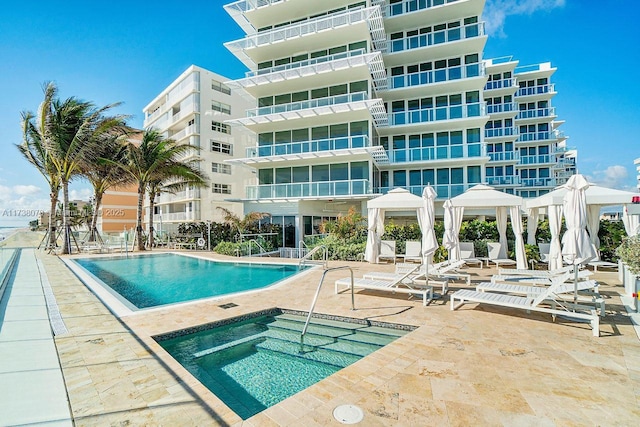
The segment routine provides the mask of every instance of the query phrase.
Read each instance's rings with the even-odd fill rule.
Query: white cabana
[[[462,220],[464,208],[460,207],[454,207],[450,199],[444,202],[444,226],[443,245],[448,251],[448,257],[449,261],[456,261],[461,259],[460,252],[460,248],[458,235]]]
[[[590,242],[594,245],[596,249],[599,249],[600,243],[598,236],[599,226],[600,211],[603,206],[607,206],[624,205],[624,211],[626,211],[626,205],[630,204],[632,196],[637,196],[637,193],[613,189],[587,183],[588,187],[585,191],[585,195],[587,210],[587,220],[586,227],[589,234]],[[568,191],[566,184],[546,194],[535,198],[526,200],[525,204],[528,210],[532,211],[553,206],[562,206],[564,198]]]
[[[378,261],[380,239],[384,232],[384,222],[385,212],[392,211],[415,211],[418,216],[424,211],[423,206],[423,199],[411,193],[407,189],[395,188],[384,195],[371,200],[367,202],[368,216],[368,235],[365,253],[365,260],[371,263],[377,263]]]
[[[512,226],[516,239],[515,251],[516,255],[517,268],[522,269],[527,269],[527,263],[523,240],[520,209],[523,205],[523,200],[521,197],[509,194],[496,190],[492,187],[484,185],[476,185],[466,191],[462,194],[451,199],[452,206],[462,208],[474,208],[478,209],[485,208],[496,208],[496,217],[500,238],[501,245],[504,250],[504,256],[506,259],[506,228],[507,208],[515,207],[519,209],[511,209],[511,216]],[[520,222],[520,226],[513,227],[514,222]]]
[[[437,194],[431,186],[426,186],[423,191],[422,195],[423,207],[418,210],[418,220],[422,233],[421,250],[424,264],[427,265],[432,262],[433,255],[439,246],[437,240],[434,229],[435,217],[435,213],[434,202]]]

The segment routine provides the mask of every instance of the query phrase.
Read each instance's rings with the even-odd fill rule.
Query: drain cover
[[[336,420],[343,424],[354,424],[358,423],[363,420],[364,414],[361,408],[354,405],[342,405],[335,408],[333,412],[333,415]]]

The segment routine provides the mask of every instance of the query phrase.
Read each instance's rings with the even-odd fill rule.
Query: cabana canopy
[[[589,184],[589,186],[586,190],[586,201],[587,205],[599,205],[606,206],[630,204],[632,196],[636,196],[639,194],[626,191],[612,189],[593,184]],[[562,205],[565,196],[568,190],[564,185],[544,195],[534,198],[525,201],[527,209],[545,207],[553,205]]]
[[[395,188],[384,195],[371,200],[367,202],[367,209],[382,209],[385,211],[407,211],[416,210],[423,206],[422,198],[413,194],[407,190],[402,188]]]

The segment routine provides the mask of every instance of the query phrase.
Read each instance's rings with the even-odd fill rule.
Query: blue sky
[[[19,122],[21,110],[35,111],[42,98],[42,83],[49,80],[57,82],[62,99],[73,95],[100,105],[122,101],[119,112],[133,115],[130,125],[142,127],[142,108],[192,63],[232,78],[241,77],[245,70],[243,65],[224,48],[223,42],[240,38],[244,35],[222,8],[226,2],[213,0],[194,0],[185,4],[173,1],[144,2],[115,0],[110,2],[46,1],[35,0],[27,10],[17,7],[5,8],[0,19],[0,138],[0,226],[26,223],[29,218],[10,216],[14,210],[49,209],[46,181],[22,159],[13,144],[21,141]],[[611,0],[605,4],[595,0],[487,0],[484,17],[490,37],[484,53],[485,58],[511,55],[523,65],[550,62],[558,69],[553,78],[558,94],[552,101],[560,118],[567,121],[561,128],[570,137],[568,145],[579,149],[578,170],[594,181],[610,187],[633,190],[637,178],[632,160],[640,156],[640,122],[638,118],[637,71],[640,67],[636,22],[640,7],[634,0]],[[79,182],[73,185],[72,197],[87,199],[91,192],[87,183]]]

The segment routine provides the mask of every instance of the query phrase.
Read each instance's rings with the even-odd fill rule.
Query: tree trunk
[[[153,220],[154,212],[155,196],[155,192],[151,190],[150,195],[150,203],[149,226],[149,249],[152,250],[154,242],[154,233]]]
[[[47,249],[51,249],[55,248],[57,244],[56,233],[56,209],[58,201],[58,192],[51,191],[50,196],[50,201],[51,203],[50,208],[49,225],[48,223],[49,235],[49,240],[48,244]]]
[[[90,227],[90,233],[89,242],[95,242],[97,237],[96,235],[97,231],[97,225],[98,215],[99,209],[101,205],[101,200],[103,195],[102,192],[96,192],[94,195],[95,199],[94,204],[94,210],[92,216]]]
[[[68,181],[64,180],[62,181],[63,191],[63,227],[64,237],[62,254],[70,254],[71,250],[70,219],[68,185]]]
[[[143,251],[145,250],[143,238],[143,231],[142,222],[143,208],[144,190],[144,186],[139,186],[138,191],[138,200],[137,215],[136,234],[138,241],[138,250]]]

